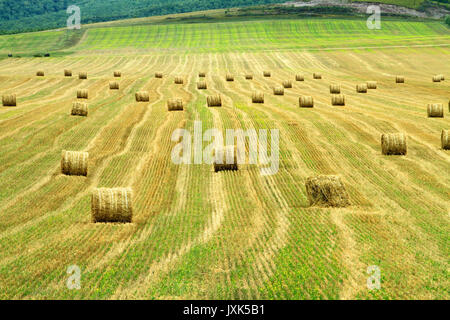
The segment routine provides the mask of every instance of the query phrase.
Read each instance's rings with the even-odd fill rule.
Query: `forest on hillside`
[[[190,12],[213,9],[240,7],[269,4],[284,2],[279,0],[79,0],[75,1],[71,0],[39,0],[35,1],[27,0],[0,0],[0,34],[7,34],[60,28],[67,26],[67,20],[70,15],[66,11],[69,6],[74,5],[80,7],[81,13],[81,23],[83,24],[124,19]],[[440,3],[444,5],[448,5],[450,0],[433,0],[432,3]]]
[[[150,16],[189,12],[212,9],[239,7],[244,6],[268,4],[280,2],[279,0],[132,0],[80,0],[76,1],[70,0],[41,0],[37,1],[23,0],[0,0],[0,34],[17,33],[31,31],[35,31],[65,27],[69,15],[66,11],[70,5],[76,5],[80,7],[82,23],[89,23],[123,19]]]

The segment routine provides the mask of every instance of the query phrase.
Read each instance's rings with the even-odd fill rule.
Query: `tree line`
[[[268,4],[280,2],[279,0],[80,0],[76,1],[62,0],[41,0],[37,1],[23,0],[0,0],[0,34],[5,34],[36,31],[60,28],[65,27],[68,16],[66,12],[67,7],[73,4],[79,6],[81,10],[81,23],[90,23],[114,20],[178,13],[191,12],[203,10],[238,7],[244,6]]]

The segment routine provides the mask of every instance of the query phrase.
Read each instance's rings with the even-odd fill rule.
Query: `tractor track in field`
[[[17,230],[12,229],[10,232],[2,233],[0,239],[10,235],[18,232],[22,229],[27,227],[31,224],[39,223],[41,221],[48,218],[48,214],[33,220],[28,223],[24,225],[20,225]],[[74,197],[69,203],[63,204],[63,207],[59,208],[52,213],[56,214],[59,212],[67,210],[71,206],[78,200],[91,190],[87,190],[82,193]],[[90,185],[94,186],[97,181],[96,177],[108,163],[107,161],[103,161],[100,166],[96,168],[95,175],[89,174]],[[17,196],[22,197],[26,196],[29,192],[34,192],[45,184],[41,182],[36,183],[38,184],[33,185],[30,189],[26,190],[21,194]],[[57,171],[60,165],[58,164],[55,168],[50,175],[43,179],[43,181],[47,181],[55,177],[55,171]],[[122,114],[119,114],[111,120],[109,124],[106,124],[106,128],[111,124],[119,120],[123,120]],[[19,200],[21,198],[16,198],[16,201],[13,200],[8,204],[2,207],[2,210],[5,210]],[[94,141],[100,137],[104,132],[102,129],[90,142],[95,144]],[[114,154],[111,151],[110,155]],[[91,151],[90,148],[86,150]],[[125,110],[122,111],[125,112]]]
[[[49,181],[51,177],[55,177],[55,172],[57,172],[60,166],[59,164],[54,167],[54,169],[50,171],[50,174],[39,181],[35,184],[33,184],[29,190],[25,190],[20,193],[16,196],[16,199],[24,196],[30,192],[36,191],[38,187],[45,185],[44,181]],[[59,136],[56,136],[52,144],[52,148],[49,150],[45,150],[41,152],[36,154],[28,160],[22,163],[21,165],[26,164],[31,164],[35,161],[41,158],[50,152],[60,151],[62,147],[58,147],[59,143]],[[0,206],[1,210],[4,210],[15,202],[14,199],[9,201],[6,205]],[[95,143],[96,139],[95,137],[89,144],[86,149],[89,153],[91,146],[91,144]],[[98,105],[97,109],[103,107],[107,104],[105,103]],[[111,121],[117,121],[121,116],[117,116]],[[119,96],[119,100],[123,98],[124,94]],[[74,127],[68,129],[76,128],[76,123]]]
[[[103,134],[103,131],[100,131],[91,141],[87,148],[88,151],[92,151],[89,149],[94,145],[96,140]],[[120,119],[123,119],[122,115],[120,114],[119,114],[111,120],[107,125],[106,123],[106,129],[108,125],[113,123]],[[42,183],[39,182],[39,183],[33,186],[30,190],[26,191],[23,195],[24,196],[28,193],[39,188],[39,186],[42,186]],[[67,204],[64,208],[58,210],[60,210],[64,211],[72,204]],[[73,203],[78,199],[82,197],[84,195],[79,195],[78,198],[74,199],[71,203]],[[8,234],[1,234],[2,238]],[[59,166],[59,163],[55,168],[56,171]],[[45,216],[40,218],[40,219],[44,219],[46,217]],[[53,172],[50,177],[54,176]],[[125,112],[126,110],[125,109],[121,112]],[[107,165],[105,164],[104,163],[103,167]],[[123,97],[125,95],[123,95],[119,97]],[[98,172],[98,167],[96,171]],[[43,179],[45,180],[49,179],[47,178],[48,179]],[[94,181],[95,183],[95,178]],[[21,226],[24,227],[26,226]]]
[[[170,252],[157,261],[148,261],[151,263],[149,269],[140,278],[137,282],[138,285],[132,289],[128,286],[126,287],[120,286],[113,296],[115,297],[129,297],[130,295],[134,297],[145,296],[145,292],[150,283],[154,282],[162,274],[170,270],[171,266],[177,262],[183,256],[197,243],[198,243],[203,236],[198,236],[195,240],[189,240],[183,244],[173,252]],[[180,179],[185,181],[179,190],[178,197],[179,200],[175,201],[173,210],[180,209],[184,202],[186,197],[186,190],[188,187],[186,180],[188,172],[182,169],[178,169],[177,179],[178,183],[176,183],[180,188]],[[186,112],[186,106],[190,103],[194,96],[184,88],[190,86],[190,78],[183,77],[188,80],[180,88],[173,91],[178,93],[185,92],[181,95],[185,104],[185,109],[182,113]],[[150,226],[141,233],[137,242],[144,242],[152,231],[152,227]],[[161,152],[159,144],[154,144],[152,154],[157,154]],[[167,119],[173,120],[177,112],[168,112]],[[140,166],[141,167],[148,165],[148,159],[144,159]],[[156,140],[163,141],[162,131],[160,131],[160,137]],[[205,235],[208,231],[208,226],[204,232]],[[186,58],[184,68],[188,60]],[[171,215],[176,214],[175,210]],[[183,119],[181,123],[186,123]],[[212,225],[213,229],[215,226],[213,223]]]
[[[87,270],[95,270],[102,267],[104,265],[110,260],[129,249],[130,245],[135,244],[139,242],[139,240],[133,240],[131,243],[132,237],[128,237],[117,243],[114,247],[109,249],[106,253],[104,252],[99,254],[98,262],[94,265],[89,265]],[[127,140],[128,141],[125,147],[128,152],[132,147],[132,145],[135,139],[136,134],[143,126],[149,119],[151,112],[147,112],[153,110],[155,105],[159,104],[162,100],[163,96],[160,91],[161,85],[165,83],[165,79],[164,82],[156,87],[156,96],[159,97],[152,102],[146,105],[146,109],[147,111],[143,117],[142,117],[137,126],[136,125],[132,131],[133,137]],[[159,136],[162,131],[166,126],[165,124],[169,122],[167,118],[162,126],[156,131],[156,135],[155,139],[159,141]],[[141,157],[140,164],[138,163],[133,171],[139,171],[142,165],[142,160],[147,161],[147,157]],[[134,185],[133,179],[135,179],[138,175],[133,175],[128,178],[129,180],[128,185]],[[127,153],[123,151],[113,157],[117,158]],[[155,147],[158,144],[154,144]],[[144,233],[141,233],[141,237]],[[156,80],[153,82],[157,82]],[[152,108],[148,107],[152,106]]]
[[[145,111],[140,118],[139,122],[132,128],[124,146],[120,152],[115,153],[113,157],[108,159],[108,163],[104,163],[98,172],[101,172],[116,158],[123,156],[131,148],[133,143],[136,138],[136,133],[149,119],[155,105],[161,102],[163,98],[160,89],[164,82],[156,86],[156,98],[143,106]],[[130,235],[105,252],[98,252],[98,259],[93,259],[96,263],[87,265],[86,271],[89,272],[103,267],[110,260],[127,250],[132,243],[132,239]],[[156,133],[155,139],[158,140],[159,133],[165,128],[165,124],[163,124]],[[128,178],[131,182],[128,183],[129,187],[134,185],[133,179],[137,176],[135,175]],[[100,176],[98,174],[92,185],[98,185]],[[135,167],[135,171],[139,171],[139,164]],[[128,106],[128,109],[136,106],[134,102],[133,106]],[[140,158],[145,160],[145,157]],[[168,119],[164,122],[167,123]]]

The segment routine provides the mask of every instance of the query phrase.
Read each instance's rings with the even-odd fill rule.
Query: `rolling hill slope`
[[[79,31],[68,30],[0,36],[0,54],[12,53],[16,55],[31,55],[38,53],[61,51],[92,51],[111,50],[115,51],[126,50],[149,50],[154,51],[167,50],[171,51],[202,52],[280,50],[315,48],[335,48],[396,45],[426,45],[447,43],[450,38],[450,29],[442,22],[430,21],[422,22],[414,21],[384,20],[382,30],[368,30],[364,19],[294,19],[260,19],[245,21],[210,23],[175,23],[141,24],[126,26],[119,25],[86,27]]]
[[[232,8],[273,4],[281,4],[285,1],[275,0],[217,0],[213,1],[207,0],[141,0],[137,1],[119,0],[79,0],[76,5],[80,7],[83,24],[141,17],[157,16],[171,14],[225,8]],[[62,1],[56,0],[42,0],[36,1],[18,0],[14,1],[0,0],[0,34],[6,34],[53,29],[65,27],[69,14],[65,11],[72,3],[66,0]],[[380,0],[376,2],[397,5],[415,9],[420,8],[425,0]],[[442,2],[444,6],[448,0],[435,0]]]
[[[278,0],[217,0],[213,1],[207,0],[141,0],[137,1],[121,0],[80,0],[75,4],[81,8],[82,23],[88,23],[115,20],[129,18],[142,17],[204,10],[276,3]],[[68,16],[66,9],[73,3],[66,0],[62,1],[58,0],[41,0],[32,2],[24,0],[17,0],[13,1],[5,0],[0,0],[0,33],[12,33],[50,29],[65,27]]]

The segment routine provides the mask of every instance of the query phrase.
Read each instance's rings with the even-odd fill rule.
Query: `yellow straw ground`
[[[184,53],[179,52],[146,54],[122,49],[111,53],[85,54],[46,59],[0,60],[1,93],[17,93],[18,107],[0,107],[0,298],[90,298],[285,299],[448,298],[448,253],[450,174],[450,154],[439,146],[441,130],[450,128],[449,109],[444,107],[444,118],[426,118],[427,103],[449,103],[450,82],[431,83],[434,74],[450,75],[449,50],[441,47],[348,50]],[[179,127],[192,131],[196,120],[202,121],[203,129],[280,129],[280,170],[275,176],[260,176],[259,165],[244,165],[240,171],[214,173],[210,165],[176,165],[171,162],[172,132]],[[90,217],[90,192],[97,187],[132,187],[134,192],[133,224],[92,224]],[[345,182],[352,206],[342,209],[309,208],[304,185],[307,177],[320,174],[339,174]],[[61,176],[59,166],[61,150],[89,151],[89,173],[87,177]],[[408,137],[408,154],[404,156],[385,156],[381,154],[380,135],[403,131]],[[89,90],[89,117],[70,117],[71,104],[80,88]],[[66,288],[67,268],[77,264],[82,270],[81,289],[72,291]],[[367,290],[367,266],[379,266],[382,277],[380,290]],[[329,84],[339,83],[346,100],[345,106],[331,106]],[[176,97],[184,99],[184,112],[167,112],[166,100]],[[366,94],[356,94],[355,85],[377,80],[377,87]],[[110,91],[108,85],[114,70],[121,70],[120,90]],[[291,79],[294,88],[286,88],[284,96],[274,96],[271,88]],[[88,70],[88,79],[64,78],[63,69],[71,69],[76,76],[79,70]],[[299,108],[298,99],[302,94],[314,97],[314,108]],[[222,96],[222,108],[207,108],[207,95]],[[136,103],[133,94],[138,91],[149,91],[149,103]],[[265,92],[265,104],[251,104],[252,91]],[[198,72],[205,70],[208,89],[197,90]],[[396,74],[405,75],[405,84],[395,84]],[[173,84],[174,76],[186,77],[183,85]],[[45,78],[33,77],[37,69],[45,70]],[[295,74],[305,75],[305,82],[295,82]],[[235,76],[234,82],[225,82],[227,72]],[[263,78],[263,70],[271,70],[271,78]],[[313,80],[313,72],[322,74],[322,80]],[[155,71],[164,73],[162,80],[154,77]],[[245,80],[246,73],[254,74],[253,80]]]

